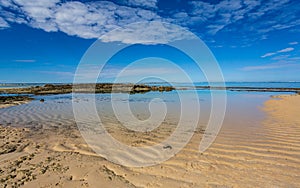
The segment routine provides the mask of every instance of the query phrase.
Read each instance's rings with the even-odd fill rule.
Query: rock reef
[[[0,108],[8,107],[17,105],[24,104],[34,99],[28,96],[0,96]]]
[[[168,86],[152,86],[141,84],[124,84],[102,83],[98,83],[96,84],[55,84],[57,85],[51,84],[47,84],[43,86],[39,86],[22,88],[6,88],[0,89],[0,93],[11,94],[26,94],[43,95],[56,94],[79,93],[128,93],[132,94],[137,93],[144,93],[152,91],[161,91],[159,92],[171,91],[175,89],[174,87]]]

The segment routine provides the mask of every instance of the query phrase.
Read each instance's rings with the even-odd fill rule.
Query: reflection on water
[[[16,106],[4,109],[0,109],[0,124],[6,125],[32,127],[63,126],[67,124],[72,124],[75,122],[73,114],[72,103],[72,94],[62,94],[64,95],[36,96],[36,100],[24,105]],[[132,113],[137,119],[144,120],[148,119],[151,115],[149,108],[149,104],[157,99],[159,99],[165,103],[167,110],[165,121],[175,124],[180,116],[180,99],[176,91],[162,93],[158,92],[151,92],[144,94],[129,95],[129,99],[126,94],[114,94],[113,101],[117,103],[128,103]],[[236,92],[228,92],[228,97],[227,110],[225,120],[231,123],[242,121],[247,122],[253,121],[253,118],[257,120],[262,118],[262,114],[259,109],[265,100],[267,100],[272,93],[258,93]],[[111,103],[111,94],[96,94],[95,98],[98,114],[103,122],[112,123],[117,123],[118,119],[114,116],[114,112]],[[200,114],[200,123],[198,124],[204,125],[207,123],[210,113],[211,96],[209,91],[198,91],[201,111]],[[89,94],[78,94],[73,100],[77,103],[86,100],[92,100],[95,95]],[[188,96],[190,95],[190,91],[177,91],[182,94]],[[45,99],[44,103],[38,102],[41,98]],[[190,98],[191,101],[198,100],[194,98]]]

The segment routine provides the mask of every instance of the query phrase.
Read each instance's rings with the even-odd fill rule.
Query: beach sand
[[[213,145],[202,154],[198,150],[200,141],[203,135],[203,131],[199,130],[195,133],[189,144],[173,158],[161,164],[152,167],[132,168],[120,166],[100,157],[91,150],[82,138],[75,124],[65,128],[52,127],[45,129],[28,129],[8,127],[0,127],[0,183],[1,187],[96,187],[220,187],[300,187],[300,95],[286,96],[275,97],[265,102],[263,109],[266,112],[266,116],[259,126],[255,126],[239,129],[235,126],[222,127],[222,129]],[[141,143],[151,143],[156,141],[144,136],[138,143],[139,135],[122,138],[133,145]],[[119,130],[114,130],[115,135]],[[165,131],[166,136],[169,131]]]

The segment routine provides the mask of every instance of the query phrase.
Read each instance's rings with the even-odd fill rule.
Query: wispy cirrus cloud
[[[276,55],[277,54],[283,53],[290,52],[294,50],[295,49],[291,47],[287,47],[289,48],[286,48],[279,50],[275,52],[270,52],[265,54],[260,57],[263,58],[264,58]]]
[[[261,58],[264,58],[272,56],[276,54],[275,52],[269,52],[271,53],[267,53],[261,56]]]
[[[290,47],[288,48],[287,48],[277,51],[277,53],[281,53],[290,52],[294,50],[295,49]]]
[[[272,57],[270,60],[274,62],[270,63],[267,63],[269,64],[250,66],[246,66],[241,69],[244,71],[254,71],[272,69],[277,69],[291,67],[300,69],[300,65],[299,63],[300,57],[299,57],[294,54],[290,53],[287,52],[291,52],[295,50],[295,49],[291,47],[287,47],[280,50],[278,50],[275,52],[270,52],[265,54],[261,56],[261,58]],[[292,42],[288,44],[292,45],[291,44],[291,43],[295,45],[298,43],[296,42]]]
[[[207,33],[213,35],[221,31],[236,34],[236,32],[243,33],[251,32],[251,34],[256,36],[263,35],[275,30],[280,30],[294,27],[300,25],[300,18],[296,16],[300,11],[299,9],[294,9],[293,6],[299,6],[299,2],[288,0],[263,1],[261,0],[248,0],[244,1],[238,0],[223,0],[216,3],[207,1],[191,1],[190,3],[193,7],[191,13],[192,17],[200,17],[200,23],[202,26],[207,28]]]
[[[37,61],[34,59],[16,59],[18,60],[13,60],[14,62],[23,63],[33,63]]]
[[[289,45],[297,45],[299,43],[295,41],[294,42],[290,42]]]

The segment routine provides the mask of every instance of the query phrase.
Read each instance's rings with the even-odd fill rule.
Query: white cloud
[[[103,0],[99,1],[89,1],[85,2],[73,1],[51,0],[0,0],[0,28],[8,28],[10,23],[21,23],[26,24],[32,27],[42,29],[48,32],[62,31],[69,35],[76,36],[83,38],[97,38],[101,36],[105,33],[119,27],[123,27],[134,22],[153,21],[163,21],[176,24],[187,27],[196,32],[203,37],[211,37],[220,32],[231,32],[236,31],[240,37],[234,35],[237,41],[248,40],[244,42],[249,44],[252,36],[252,40],[259,40],[266,37],[268,33],[275,30],[290,29],[290,31],[300,25],[299,10],[290,6],[298,7],[299,3],[289,0],[275,0],[271,1],[255,0],[221,0],[216,3],[205,2],[196,0],[188,1],[189,8],[165,12],[158,7],[158,0],[122,0],[117,3]]]
[[[98,29],[96,25],[100,24],[98,27],[100,27],[105,23],[100,23],[101,20],[105,20],[105,15],[103,14],[90,12],[88,7],[84,4],[79,2],[67,2],[56,8],[56,10],[53,15],[53,20],[59,30],[68,34],[78,36],[84,38],[96,38],[103,33],[97,32]]]
[[[131,44],[135,43],[152,44],[163,43],[167,43],[173,41],[184,39],[190,39],[194,37],[194,36],[182,29],[173,25],[159,22],[143,22],[139,23],[130,24],[124,28],[114,30],[105,35],[100,39],[105,42],[119,41],[123,43]]]
[[[60,2],[60,0],[45,0],[47,1],[43,0],[39,1],[33,0],[13,0],[15,1],[10,1],[15,3],[26,8],[27,7],[51,7],[55,6],[56,3]],[[7,0],[6,1],[7,4],[9,1],[7,1]]]
[[[272,56],[278,54],[283,53],[290,52],[294,50],[294,48],[288,47],[289,48],[285,48],[281,50],[276,51],[278,52],[273,52],[267,53],[261,56],[261,58],[264,58]]]
[[[277,53],[270,52],[272,53],[267,53],[261,56],[261,58],[263,58],[275,55]]]
[[[290,1],[291,0],[271,0],[273,1],[268,1],[266,2],[262,1],[260,2],[261,6],[257,9],[256,10],[257,13],[260,13],[260,17],[261,16],[268,13],[273,12],[279,9],[279,8],[283,8],[284,5]]]
[[[202,18],[203,24],[207,21],[211,22],[213,23],[206,26],[208,34],[213,35],[220,31],[228,25],[238,21],[239,20],[243,19],[245,14],[257,5],[257,4],[253,3],[253,1],[251,2],[245,2],[245,7],[242,6],[242,2],[239,0],[223,0],[225,1],[221,1],[217,4],[211,4],[206,2],[198,1],[193,1],[189,3],[193,6],[193,11],[190,13],[194,16],[197,16]]]
[[[222,30],[225,26],[225,25],[220,24],[222,25],[210,25],[206,27],[209,29],[207,33],[213,35],[215,35],[218,31]]]
[[[194,0],[189,2],[193,10],[189,14],[190,18],[198,18],[196,23],[194,22],[186,22],[187,19],[181,19],[185,24],[201,26],[207,29],[203,31],[209,36],[213,36],[219,32],[230,32],[235,31],[239,33],[247,34],[251,33],[252,40],[258,40],[263,39],[259,36],[265,35],[272,31],[285,29],[295,27],[300,25],[300,20],[298,16],[300,9],[290,8],[300,6],[297,2],[289,0],[275,0],[271,1],[255,0],[225,0],[217,1],[217,3],[198,1]],[[245,41],[247,44],[249,41]]]
[[[294,50],[295,49],[290,47],[288,48],[287,48],[277,51],[278,53],[282,53],[289,52]]]
[[[102,1],[83,3],[77,1],[65,2],[60,2],[60,0],[39,1],[33,0],[1,0],[0,5],[14,11],[9,12],[5,11],[0,14],[9,22],[21,23],[25,23],[33,27],[42,29],[48,32],[51,31],[61,31],[70,35],[88,39],[93,38],[97,38],[107,32],[119,27],[121,27],[134,22],[156,20],[161,20],[161,18],[153,11],[140,8],[118,5],[108,1]],[[157,2],[153,0],[149,1],[134,1],[132,0],[127,3],[138,6],[154,7]],[[6,22],[0,20],[4,28]]]
[[[128,0],[128,3],[129,5],[138,6],[150,8],[157,8],[156,3],[157,5],[157,0]]]
[[[289,45],[297,45],[299,43],[295,41],[296,42],[290,42]]]
[[[21,59],[19,60],[14,60],[14,62],[25,63],[33,63],[37,61],[33,59]]]
[[[2,18],[0,16],[0,29],[2,29],[10,27],[8,23]]]
[[[192,5],[193,9],[191,12],[192,15],[197,16],[204,17],[206,19],[213,18],[215,15],[215,6],[209,3],[204,2],[200,1],[191,1],[190,4]]]

